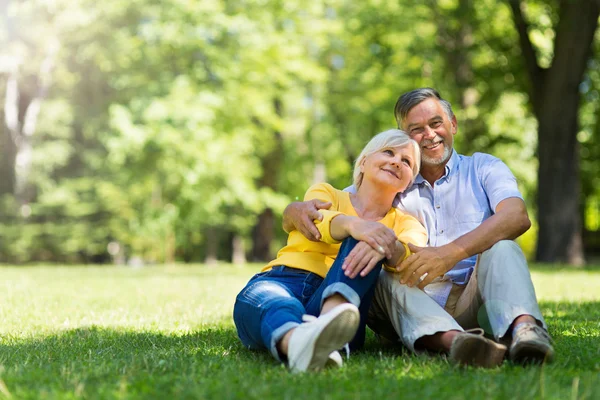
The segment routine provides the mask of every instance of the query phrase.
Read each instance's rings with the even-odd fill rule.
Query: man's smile
[[[436,149],[439,145],[443,143],[443,140],[441,140],[439,141],[434,143],[430,143],[422,146],[423,149],[431,150]]]

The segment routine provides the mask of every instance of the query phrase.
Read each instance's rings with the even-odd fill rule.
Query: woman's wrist
[[[331,236],[336,240],[340,241],[352,235],[353,228],[356,217],[350,216],[344,214],[340,214],[331,219],[330,230]]]
[[[394,250],[391,258],[387,258],[384,260],[385,264],[392,268],[394,268],[398,263],[404,259],[403,255],[404,253],[404,248],[399,240],[396,240],[394,244]]]

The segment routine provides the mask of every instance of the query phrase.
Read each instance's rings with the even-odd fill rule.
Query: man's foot
[[[456,334],[452,342],[450,350],[450,360],[461,365],[468,365],[485,368],[493,368],[502,364],[507,348],[503,345],[493,341],[484,337],[482,329],[478,328]]]
[[[317,318],[306,318],[311,320],[300,325],[292,332],[288,347],[288,362],[290,369],[294,372],[301,372],[311,370],[321,370],[329,361],[337,364],[335,354],[332,359],[331,355],[353,339],[358,329],[360,318],[358,308],[352,304],[346,303],[338,306]]]
[[[551,344],[551,339],[546,330],[533,323],[522,323],[517,325],[513,335],[512,341],[509,352],[509,359],[515,363],[523,364],[530,363],[535,363],[539,364],[552,361],[554,356],[554,350]]]

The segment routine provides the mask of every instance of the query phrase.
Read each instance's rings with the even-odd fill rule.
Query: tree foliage
[[[458,150],[465,153],[488,151],[506,160],[517,176],[530,208],[535,211],[534,196],[537,190],[537,123],[526,70],[509,2],[460,0],[428,1],[401,0],[396,2],[333,0],[326,1],[272,0],[219,1],[135,0],[128,2],[77,0],[14,0],[3,3],[3,23],[0,29],[0,83],[2,127],[0,134],[0,261],[23,262],[39,260],[101,262],[141,259],[147,262],[215,260],[247,255],[253,259],[268,259],[285,238],[278,220],[286,203],[300,198],[312,182],[326,180],[338,187],[348,186],[354,158],[372,134],[395,126],[392,110],[398,95],[417,86],[436,86],[453,104],[459,120]],[[578,140],[585,144],[581,163],[582,211],[591,222],[600,211],[595,156],[598,151],[598,60],[590,57],[583,82]],[[552,32],[562,16],[560,9],[532,1],[526,6],[530,40],[536,47],[539,67],[548,69],[553,59]],[[530,235],[522,244],[532,252],[534,239]]]

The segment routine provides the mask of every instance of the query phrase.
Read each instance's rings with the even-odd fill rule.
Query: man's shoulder
[[[471,156],[461,155],[459,153],[459,169],[461,165],[464,168],[471,168],[480,173],[484,173],[485,171],[492,170],[496,167],[506,167],[506,164],[499,158],[490,154],[486,153],[478,152],[474,152]]]
[[[470,156],[459,154],[458,155],[460,162],[472,163],[478,165],[489,163],[497,162],[498,161],[502,162],[502,160],[497,157],[487,153],[475,152]]]

